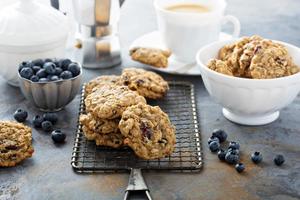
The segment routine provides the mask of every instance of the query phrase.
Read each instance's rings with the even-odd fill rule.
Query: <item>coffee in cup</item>
[[[180,62],[191,63],[195,62],[195,56],[198,49],[207,44],[219,40],[222,24],[230,21],[234,26],[233,37],[238,37],[240,32],[240,25],[239,21],[236,17],[228,15],[224,16],[224,12],[226,7],[226,1],[224,0],[171,0],[154,0],[154,4],[157,15],[158,27],[161,37],[167,48],[169,48],[172,52],[173,57]]]

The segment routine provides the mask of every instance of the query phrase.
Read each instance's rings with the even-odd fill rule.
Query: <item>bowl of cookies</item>
[[[291,103],[297,96],[300,90],[300,49],[290,44],[278,41],[274,41],[254,35],[254,36],[212,43],[200,49],[197,54],[196,59],[201,71],[202,78],[205,86],[212,98],[222,105],[223,109],[223,115],[229,120],[239,124],[248,125],[261,125],[270,123],[276,120],[279,116],[279,111]]]

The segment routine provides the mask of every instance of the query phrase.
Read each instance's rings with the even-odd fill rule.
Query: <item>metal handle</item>
[[[129,179],[128,186],[125,193],[124,200],[126,200],[129,198],[129,194],[130,192],[139,191],[145,191],[146,197],[147,195],[148,200],[152,200],[152,198],[150,194],[150,192],[148,188],[142,175],[141,169],[136,169],[132,168],[131,171]]]

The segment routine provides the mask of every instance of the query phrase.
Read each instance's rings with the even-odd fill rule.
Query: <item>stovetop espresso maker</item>
[[[77,42],[76,47],[80,49],[81,59],[82,65],[87,68],[104,68],[113,66],[117,65],[121,63],[120,48],[120,43],[118,33],[118,23],[119,19],[121,2],[118,0],[72,0],[73,7],[75,19],[77,23],[77,32],[76,36]],[[52,6],[58,9],[59,5],[59,0],[51,0]]]

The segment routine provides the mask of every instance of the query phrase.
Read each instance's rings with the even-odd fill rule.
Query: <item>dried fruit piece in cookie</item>
[[[144,159],[151,159],[162,158],[169,155],[174,151],[176,139],[175,134],[175,128],[171,123],[167,114],[162,111],[158,106],[152,106],[144,104],[139,104],[134,106],[128,107],[124,112],[120,121],[119,126],[121,132],[125,137],[124,143],[132,148],[136,155]]]
[[[136,92],[131,90],[126,86],[105,86],[96,90],[86,97],[85,102],[86,110],[92,114],[92,115],[101,119],[111,119],[120,118],[124,110],[131,105],[135,105],[139,103],[146,103],[145,98],[141,96]]]
[[[101,119],[93,117],[90,113],[86,113],[88,114],[84,114],[80,115],[80,123],[85,126],[89,129],[98,133],[105,134],[114,133],[118,132],[119,129],[118,126],[120,119],[110,119],[112,120],[106,119]]]
[[[85,86],[85,94],[88,95],[91,93],[92,93],[93,89],[95,89],[108,85],[121,85],[120,78],[120,76],[110,75],[106,75],[108,76],[100,76],[88,82]]]
[[[168,58],[171,54],[171,52],[167,50],[163,50],[155,48],[147,48],[137,47],[130,50],[130,55],[133,60],[146,64],[156,67],[161,68],[166,68],[168,65]]]
[[[128,86],[131,90],[135,90],[136,91],[141,95],[147,98],[156,99],[162,98],[168,90],[169,88],[168,83],[159,75],[153,72],[140,69],[132,68],[128,68],[123,70],[121,77],[123,84]]]
[[[119,131],[115,133],[103,134],[89,129],[88,127],[84,126],[83,125],[82,129],[85,136],[88,140],[94,140],[97,146],[107,146],[115,148],[119,148],[119,147],[123,146],[124,137],[123,136]]]
[[[4,121],[0,121],[0,167],[7,167],[14,166],[22,161],[27,158],[31,157],[34,151],[33,147],[32,146],[32,137],[31,128],[20,123],[14,122]]]

